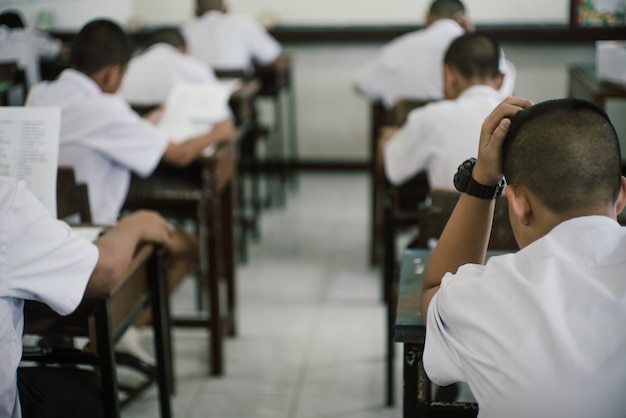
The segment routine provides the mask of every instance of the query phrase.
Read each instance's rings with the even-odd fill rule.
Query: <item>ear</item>
[[[494,87],[496,90],[500,90],[504,82],[505,75],[503,73],[499,73],[495,81]]]
[[[511,221],[516,220],[518,224],[525,226],[529,226],[532,213],[532,208],[525,189],[512,185],[507,185],[505,192],[509,207],[509,214],[511,218]]]
[[[626,206],[626,177],[622,176],[621,177],[620,191],[617,200],[615,204],[616,215],[618,215],[623,211]]]
[[[443,69],[444,75],[443,79],[444,83],[444,95],[445,99],[451,100],[455,99],[458,95],[457,91],[458,77],[457,72],[448,65],[443,63]]]

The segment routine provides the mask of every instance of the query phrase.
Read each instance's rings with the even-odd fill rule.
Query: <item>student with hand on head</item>
[[[216,124],[211,131],[181,143],[171,142],[147,120],[139,117],[122,98],[114,94],[119,88],[131,56],[130,40],[118,25],[108,20],[94,20],[83,27],[74,41],[71,56],[71,68],[63,71],[57,80],[38,84],[28,93],[27,106],[61,107],[61,122],[59,164],[73,167],[78,181],[87,184],[93,223],[99,224],[112,224],[116,222],[127,196],[132,172],[144,177],[150,176],[161,160],[182,167],[194,161],[207,146],[231,139],[233,132],[233,122],[229,120]],[[173,236],[171,250],[172,258],[181,262],[174,263],[168,272],[168,286],[171,291],[180,283],[198,254],[196,238],[178,230]],[[148,363],[154,362],[138,343],[138,335],[135,328],[131,328],[123,337],[122,344],[126,350]],[[135,324],[137,328],[147,323],[150,318],[146,315]]]
[[[381,51],[358,72],[354,82],[356,90],[371,100],[380,100],[390,109],[399,99],[432,100],[443,99],[443,76],[441,65],[445,52],[452,41],[467,31],[473,31],[474,27],[466,12],[464,4],[459,0],[433,0],[425,19],[424,28],[398,37],[383,47]],[[500,91],[504,97],[512,94],[515,81],[515,74],[513,65],[502,57],[500,64],[501,70],[506,76]]]
[[[0,13],[0,62],[9,62],[14,61],[25,70],[27,85],[30,86],[40,81],[40,72],[39,57],[54,58],[62,51],[62,42],[31,29],[26,28],[22,17],[18,11],[14,10],[8,10]]]
[[[253,64],[256,63],[262,66],[270,66],[278,59],[282,51],[281,45],[257,22],[249,16],[227,13],[222,0],[196,0],[196,18],[183,25],[182,30],[187,42],[190,55],[197,57],[216,70],[226,71],[241,70],[248,74],[252,74],[254,70]]]
[[[118,94],[128,102],[134,105],[150,105],[161,104],[165,102],[173,86],[177,83],[200,84],[213,84],[218,82],[212,69],[209,65],[188,54],[185,39],[177,29],[163,29],[156,33],[145,51],[139,55],[131,59],[119,90]],[[226,104],[225,116],[230,115]]]
[[[84,296],[99,297],[108,294],[124,277],[139,243],[151,242],[171,247],[174,227],[154,212],[140,211],[127,216],[92,243],[73,233],[67,224],[52,217],[49,212],[28,189],[23,181],[0,177],[0,245],[3,249],[3,255],[0,259],[0,362],[0,416],[13,418],[66,417],[101,417],[103,409],[99,389],[99,378],[93,373],[82,369],[43,367],[26,367],[18,369],[22,353],[22,338],[24,322],[23,309],[24,300],[36,300],[48,305],[59,314],[66,315],[75,310]]]
[[[482,120],[503,100],[498,90],[502,82],[502,75],[499,70],[500,49],[498,43],[490,37],[479,32],[471,32],[460,36],[451,43],[445,54],[441,71],[444,75],[444,92],[446,99],[411,111],[404,126],[390,134],[390,138],[382,142],[385,174],[392,184],[401,184],[423,170],[427,172],[431,188],[451,189],[449,179],[456,171],[459,159],[475,153]]]
[[[617,417],[626,415],[626,368],[624,323],[626,318],[626,230],[615,220],[626,204],[626,179],[621,174],[622,164],[618,137],[607,115],[592,103],[576,99],[551,100],[535,105],[522,98],[508,98],[485,119],[480,135],[477,161],[463,164],[456,179],[467,178],[467,182],[456,181],[461,197],[439,240],[425,274],[420,310],[427,326],[423,362],[428,376],[439,385],[462,380],[468,383],[479,404],[479,417]],[[512,230],[521,251],[485,260],[494,208],[493,199],[504,180]]]

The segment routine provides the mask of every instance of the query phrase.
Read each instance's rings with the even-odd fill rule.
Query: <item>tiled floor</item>
[[[239,334],[226,342],[226,368],[224,377],[216,378],[207,376],[206,337],[202,332],[176,329],[174,333],[177,393],[173,399],[174,416],[178,418],[214,417],[225,418],[265,417],[269,418],[360,417],[394,418],[401,416],[400,393],[394,408],[384,407],[384,307],[380,299],[379,272],[368,265],[368,180],[365,174],[305,174],[300,177],[299,190],[289,193],[286,208],[267,210],[262,217],[262,240],[250,247],[249,263],[238,268]],[[159,416],[154,387],[122,413],[124,418]],[[192,294],[183,286],[173,303],[178,307],[189,302]],[[395,387],[402,390],[399,376]],[[397,377],[401,371],[397,363]]]

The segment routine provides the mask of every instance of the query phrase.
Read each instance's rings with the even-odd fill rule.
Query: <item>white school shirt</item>
[[[142,177],[147,177],[152,173],[161,159],[169,140],[147,121],[139,117],[120,96],[103,93],[94,81],[82,73],[71,69],[66,69],[56,81],[40,83],[30,90],[26,106],[61,107],[61,122],[59,164],[73,166],[78,181],[87,183],[93,222],[99,224],[113,224],[117,219],[127,195],[131,176],[131,171]]]
[[[60,314],[66,315],[72,312],[82,300],[85,289],[98,258],[98,251],[96,246],[72,232],[66,224],[51,217],[50,213],[27,188],[23,181],[0,177],[0,416],[18,418],[22,416],[18,399],[16,371],[22,355],[22,337],[24,324],[23,300],[36,300],[44,303]]]
[[[475,85],[462,92],[457,99],[434,102],[410,112],[406,122],[387,144],[384,149],[384,168],[387,177],[392,184],[400,185],[423,169],[427,172],[431,188],[453,189],[453,177],[459,165],[468,158],[476,156],[481,126],[486,116],[502,101],[502,97],[498,91],[486,85]]]
[[[185,37],[189,54],[198,58],[217,70],[243,70],[251,73],[253,69],[253,60],[262,65],[269,65],[281,54],[282,47],[259,23],[249,16],[226,13],[218,11],[209,11],[202,16],[184,24],[181,29]]]
[[[433,381],[443,385],[455,381],[466,381],[479,403],[479,418],[524,417],[613,418],[626,416],[626,229],[610,218],[602,216],[588,216],[569,220],[555,227],[551,232],[517,253],[489,259],[486,266],[466,265],[459,268],[456,275],[446,274],[428,309],[424,362],[425,371]]]
[[[382,100],[387,108],[391,108],[399,99],[434,100],[443,99],[443,63],[446,51],[453,40],[465,33],[464,29],[452,19],[438,19],[426,28],[403,35],[393,40],[383,47],[381,51],[358,72],[355,78],[355,85],[371,100]],[[502,51],[500,65],[500,70],[505,76],[500,90],[501,96],[506,97],[512,95],[516,79],[516,70],[514,64],[505,59]]]
[[[39,57],[55,57],[60,51],[62,44],[60,40],[54,39],[44,35],[34,30],[26,29],[10,29],[5,26],[0,26],[0,62],[7,62],[16,61],[20,67],[25,68],[27,85],[31,86],[41,80],[40,79]]]
[[[173,46],[165,43],[160,43],[149,47],[146,51],[132,59],[129,64],[121,86],[117,93],[128,102],[135,105],[152,105],[164,103],[172,87],[177,83],[200,84],[215,84],[217,80],[210,66],[196,58],[182,53]]]

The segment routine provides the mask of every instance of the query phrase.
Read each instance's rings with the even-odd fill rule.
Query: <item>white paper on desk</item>
[[[228,102],[232,91],[232,84],[221,83],[197,84],[179,83],[173,87],[165,103],[164,113],[157,126],[172,142],[180,143],[193,137],[209,132],[216,123],[230,117]]]
[[[0,107],[0,175],[24,180],[30,189],[56,219],[56,186],[57,176],[61,112],[59,108],[13,107]]]
[[[104,230],[106,228],[99,226],[71,226],[72,231],[84,238],[92,242],[96,240]]]

